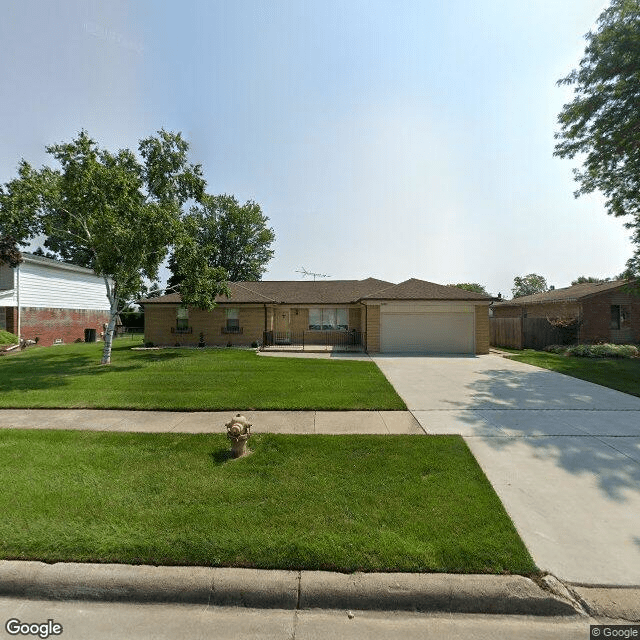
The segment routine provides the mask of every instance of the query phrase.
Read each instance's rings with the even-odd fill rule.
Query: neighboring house
[[[23,253],[23,262],[13,269],[5,264],[0,265],[0,327],[25,339],[37,339],[40,345],[74,342],[85,337],[85,329],[93,329],[97,338],[102,336],[104,323],[109,321],[109,307],[104,280],[89,269],[30,254]]]
[[[182,307],[179,293],[139,301],[145,311],[145,340],[156,345],[197,345],[201,338],[207,345],[298,344],[353,344],[372,352],[456,353],[480,354],[489,352],[489,325],[488,308],[492,299],[480,294],[411,278],[398,285],[368,277],[364,280],[322,281],[265,281],[229,283],[230,297],[217,297],[217,306],[210,312]]]
[[[624,280],[599,283],[585,283],[496,303],[492,307],[492,318],[545,318],[552,323],[568,325],[571,320],[575,320],[576,341],[587,343],[596,342],[635,343],[640,342],[640,297],[632,291]]]

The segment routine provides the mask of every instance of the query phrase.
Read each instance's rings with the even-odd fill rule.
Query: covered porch
[[[319,331],[309,330],[307,331],[264,331],[261,349],[263,351],[285,351],[330,352],[364,352],[366,348],[366,333],[356,330],[334,331]]]

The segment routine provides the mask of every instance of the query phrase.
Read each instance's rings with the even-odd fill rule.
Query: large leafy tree
[[[234,196],[229,195],[207,196],[203,197],[201,203],[193,207],[183,220],[192,235],[206,254],[209,267],[225,270],[228,281],[256,281],[261,279],[274,252],[270,248],[275,238],[274,230],[268,227],[268,220],[257,203],[250,201],[241,206]],[[169,268],[172,274],[168,281],[168,292],[182,287],[182,274],[179,252],[175,252],[169,260]]]
[[[487,291],[484,285],[477,283],[459,283],[455,284],[451,284],[447,286],[453,286],[467,291],[474,292],[489,296],[490,295]]]
[[[512,289],[512,294],[514,298],[545,292],[548,290],[546,279],[542,276],[534,273],[523,276],[516,276],[514,279],[514,285]]]
[[[636,246],[635,254],[628,262],[628,269],[637,275],[640,263],[640,2],[636,0],[612,0],[611,4],[599,17],[597,30],[586,35],[587,47],[578,67],[558,83],[574,87],[574,99],[564,106],[558,118],[560,129],[555,136],[559,141],[556,145],[554,155],[572,159],[578,154],[583,163],[583,170],[575,169],[574,174],[579,186],[576,196],[597,191],[604,193],[608,213],[617,216],[632,216],[625,226],[633,229],[632,240]]]
[[[182,219],[182,210],[187,202],[203,198],[205,184],[200,166],[188,163],[188,144],[179,134],[162,131],[139,142],[138,155],[126,148],[113,153],[101,148],[83,131],[71,142],[49,146],[45,149],[57,162],[57,166],[35,169],[22,159],[18,169],[18,176],[0,188],[0,237],[10,238],[15,247],[24,246],[36,235],[46,235],[45,246],[63,260],[91,268],[103,278],[110,307],[110,320],[106,331],[102,363],[110,363],[112,342],[117,315],[144,291],[145,281],[157,279],[159,267],[172,246],[182,257],[181,265],[184,269],[183,302],[207,309],[212,307],[215,296],[227,290],[223,270],[210,267]]]
[[[580,276],[572,281],[570,285],[575,285],[589,283],[593,283],[598,284],[608,282],[611,278],[601,278],[588,276]]]

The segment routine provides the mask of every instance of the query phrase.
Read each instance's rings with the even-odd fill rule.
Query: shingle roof
[[[496,303],[496,306],[519,306],[525,304],[531,304],[553,302],[561,302],[574,301],[606,291],[624,286],[627,282],[624,280],[617,280],[600,283],[584,283],[562,288],[552,290],[527,296],[523,296],[507,301]]]
[[[330,304],[346,304],[355,302],[372,292],[392,286],[393,283],[372,278],[361,280],[309,281],[275,281],[233,282],[228,284],[231,294],[229,298],[225,296],[218,296],[215,301],[219,303],[229,302],[246,303]],[[142,304],[165,303],[180,303],[181,299],[178,293],[142,300]]]
[[[72,264],[26,252],[21,252],[24,262],[29,263],[41,264],[45,266],[48,266],[60,269],[96,275],[92,269]]]
[[[492,300],[487,296],[450,286],[441,285],[413,278],[397,285],[373,278],[362,280],[310,281],[264,281],[228,283],[231,297],[217,296],[216,303],[234,302],[239,303],[335,304],[348,304],[364,300]],[[142,300],[141,304],[168,303],[181,303],[180,294],[175,293],[159,297]]]
[[[365,299],[372,300],[481,300],[491,301],[491,297],[479,293],[467,291],[454,286],[447,286],[412,278],[401,283],[373,293],[365,297]]]

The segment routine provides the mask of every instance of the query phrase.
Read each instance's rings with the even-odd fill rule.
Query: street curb
[[[256,608],[299,609],[403,610],[424,612],[505,614],[547,616],[571,616],[584,614],[569,601],[543,589],[530,579],[520,576],[439,574],[365,573],[345,574],[317,571],[297,571],[194,567],[168,567],[67,563],[48,564],[32,561],[4,561],[0,562],[0,595],[34,599],[185,603]]]

